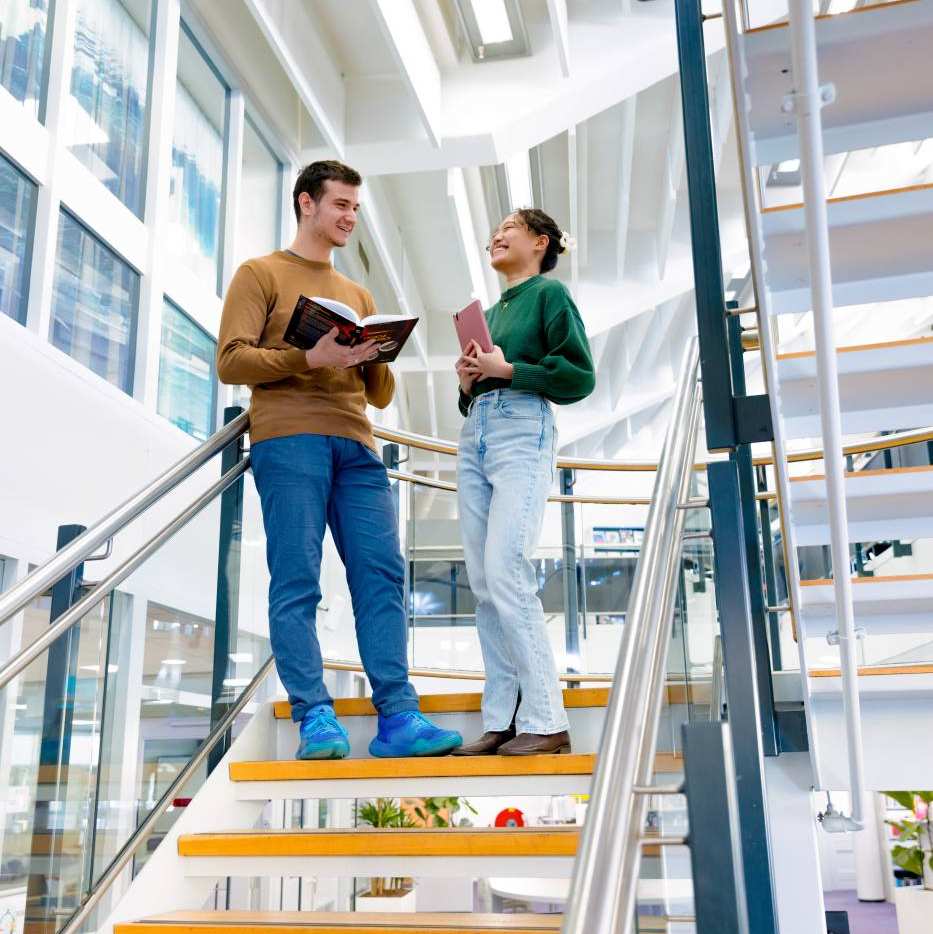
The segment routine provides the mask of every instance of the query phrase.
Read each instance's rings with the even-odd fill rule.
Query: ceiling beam
[[[673,82],[674,90],[670,116],[668,141],[665,153],[659,197],[660,205],[656,244],[658,278],[663,280],[665,275],[669,250],[675,222],[678,193],[681,187],[685,164],[685,144],[679,83]]]
[[[571,125],[567,131],[568,141],[569,210],[570,208],[569,227],[572,236],[576,238],[580,227],[580,202],[578,156],[578,137],[576,125]],[[571,293],[575,300],[579,302],[579,252],[573,248],[570,253],[571,281]]]
[[[455,216],[459,242],[470,277],[472,297],[479,300],[484,308],[489,307],[490,301],[483,266],[485,254],[476,237],[474,220],[466,188],[463,170],[458,167],[447,171],[447,195]]]
[[[423,126],[430,142],[435,149],[441,146],[442,84],[440,71],[412,0],[370,0],[370,5],[382,32],[387,40],[405,83],[416,106]]]
[[[619,184],[617,204],[616,247],[616,281],[622,283],[625,273],[625,263],[631,208],[632,181],[637,105],[637,95],[632,95],[621,104],[622,117],[619,164]]]
[[[623,420],[631,418],[668,400],[673,396],[676,387],[674,381],[660,387],[627,396],[617,409],[608,413],[602,413],[592,418],[584,418],[574,411],[573,424],[567,425],[564,419],[560,419],[559,434],[561,447],[579,442],[593,435],[610,429]]]
[[[552,33],[561,73],[565,78],[570,77],[570,56],[569,33],[568,13],[566,0],[547,0],[547,4]]]
[[[345,84],[339,69],[331,58],[319,32],[308,19],[301,3],[274,4],[268,0],[245,0],[246,6],[257,23],[324,139],[326,145],[341,159],[345,158],[346,138],[345,116],[347,109]]]

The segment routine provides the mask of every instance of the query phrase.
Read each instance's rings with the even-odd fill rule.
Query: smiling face
[[[489,252],[491,266],[503,275],[518,270],[531,270],[530,274],[540,271],[541,262],[548,245],[548,237],[544,234],[540,235],[533,233],[517,214],[509,214],[492,234],[487,248]]]
[[[331,179],[324,182],[324,190],[319,200],[315,202],[308,193],[302,193],[299,197],[299,204],[302,215],[302,224],[312,236],[325,242],[332,247],[341,247],[345,246],[356,224],[359,207],[359,187]]]

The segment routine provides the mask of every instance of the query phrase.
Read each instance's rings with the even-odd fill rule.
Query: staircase
[[[217,770],[132,884],[111,920],[116,934],[231,934],[238,931],[368,932],[509,932],[552,932],[560,930],[561,916],[419,912],[404,914],[289,911],[191,911],[191,905],[206,902],[218,878],[348,877],[369,876],[435,878],[509,877],[563,879],[570,876],[580,836],[579,827],[365,829],[273,829],[256,826],[256,818],[268,803],[321,799],[409,798],[456,795],[468,798],[588,794],[609,690],[577,688],[564,691],[574,742],[573,754],[524,757],[450,757],[394,760],[365,757],[328,761],[297,761],[292,758],[298,737],[287,702],[271,702],[257,712]],[[469,736],[481,731],[479,693],[422,695],[421,708],[444,727],[459,729]],[[375,729],[375,712],[368,698],[337,699],[334,707],[349,731],[352,749],[363,750]],[[681,755],[672,751],[657,754],[654,771],[669,788],[684,768]],[[655,916],[639,930],[666,930],[666,918]],[[644,856],[660,858],[662,840],[644,845]]]
[[[896,301],[933,295],[933,185],[882,183],[874,190],[827,198],[834,312],[842,328],[854,307],[878,302],[877,315],[889,315],[895,338],[837,348],[842,434],[874,437],[884,446],[883,436],[906,431],[914,447],[895,447],[860,460],[850,456],[845,482],[849,542],[865,546],[876,542],[921,543],[914,565],[903,559],[868,576],[853,566],[855,625],[865,630],[861,650],[866,664],[858,678],[870,788],[904,788],[930,774],[933,759],[908,740],[917,723],[933,714],[933,668],[928,664],[892,668],[878,644],[915,648],[923,663],[923,643],[933,643],[933,578],[923,540],[933,537],[933,465],[926,429],[933,424],[933,344],[928,323],[898,331]],[[784,102],[795,88],[789,26],[787,22],[741,31],[735,3],[726,9],[727,42],[732,60],[746,198],[746,218],[753,255],[752,267],[760,326],[780,335],[801,333],[799,314],[812,310],[803,204],[767,204],[763,178],[780,162],[792,173],[801,157],[796,118]],[[824,154],[835,167],[850,152],[933,137],[933,84],[929,79],[930,50],[933,46],[933,1],[901,0],[892,3],[860,4],[850,12],[818,17],[815,29],[820,84],[833,83],[836,97],[821,110]],[[826,787],[847,787],[841,678],[824,658],[833,652],[825,638],[838,628],[830,574],[801,582],[794,636],[802,641],[803,691],[819,741],[810,745]],[[778,353],[770,363],[776,378],[770,402],[786,446],[780,457],[820,436],[815,354],[807,349]],[[798,548],[828,545],[830,539],[826,483],[818,464],[794,466],[783,514]],[[891,756],[894,748],[912,746],[911,756]],[[883,339],[884,325],[876,319],[876,333]]]

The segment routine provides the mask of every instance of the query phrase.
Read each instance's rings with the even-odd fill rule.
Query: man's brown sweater
[[[386,364],[372,364],[348,369],[326,368],[309,369],[304,351],[283,343],[283,334],[300,294],[337,299],[353,308],[362,318],[376,312],[372,294],[336,271],[330,263],[310,261],[280,250],[267,256],[249,260],[239,267],[226,293],[219,334],[217,364],[219,378],[224,383],[251,386],[250,436],[253,443],[266,439],[303,433],[337,436],[353,439],[375,449],[371,425],[365,412],[367,402],[383,409],[389,404],[394,394],[394,377]]]

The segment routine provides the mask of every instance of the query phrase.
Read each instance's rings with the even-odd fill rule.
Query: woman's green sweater
[[[595,370],[583,324],[578,311],[567,289],[560,281],[537,275],[503,292],[498,302],[485,312],[493,343],[501,347],[505,358],[514,368],[512,379],[488,378],[474,383],[470,395],[460,392],[459,408],[466,416],[471,398],[492,390],[503,388],[535,392],[557,404],[570,404],[586,398],[595,387]]]

